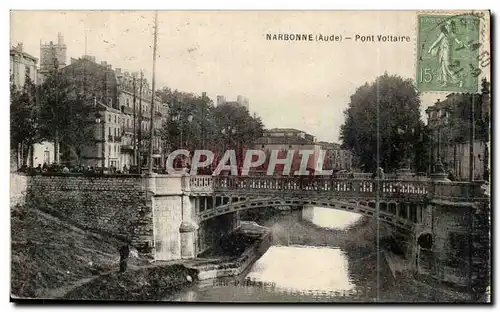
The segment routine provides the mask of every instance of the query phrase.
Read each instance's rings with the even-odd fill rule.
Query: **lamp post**
[[[221,131],[222,134],[227,136],[228,139],[232,138],[231,137],[231,135],[235,135],[237,131],[236,128],[235,128],[231,126],[226,126],[228,127],[224,127]],[[232,139],[230,143],[232,146]],[[224,145],[224,149],[227,148]],[[223,149],[223,153],[225,153],[225,152]],[[237,158],[237,163],[238,161],[238,156]]]
[[[101,167],[101,174],[104,174],[105,158],[105,120],[104,116],[101,120],[101,116],[99,112],[96,112],[96,116],[95,114],[96,120],[96,124],[101,125],[101,162],[102,160]]]
[[[229,139],[231,134],[234,135],[236,133],[236,129],[234,127],[228,126],[229,127],[224,127],[221,131],[222,134],[227,136],[228,140]],[[225,145],[224,143],[224,147],[225,149]]]
[[[183,147],[183,129],[184,125],[183,124],[184,120],[183,115],[183,110],[180,110],[177,114],[171,115],[171,120],[175,122],[176,123],[178,128],[180,128],[180,143],[179,148],[182,149]],[[192,121],[193,117],[191,114],[188,114],[186,119],[189,123]]]
[[[179,124],[178,127],[180,127],[180,148],[183,148],[183,124],[184,120],[183,116],[182,111],[177,114],[173,115],[172,116],[172,120]],[[187,118],[188,123],[189,123],[193,120],[193,116],[190,114],[188,114],[186,120]]]

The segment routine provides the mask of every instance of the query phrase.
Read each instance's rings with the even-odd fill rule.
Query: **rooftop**
[[[37,58],[32,55],[28,53],[23,51],[23,45],[24,44],[20,43],[16,46],[11,48],[10,50],[10,54],[12,55],[16,54],[21,55],[24,57],[29,58],[36,62],[37,60],[38,62],[38,58]]]
[[[290,137],[264,137],[258,138],[255,142],[255,144],[276,145],[287,145],[312,144],[316,144],[314,141],[306,139],[301,137],[292,136]]]
[[[293,128],[275,128],[267,130],[267,132],[290,132],[301,133],[305,131],[301,131]]]

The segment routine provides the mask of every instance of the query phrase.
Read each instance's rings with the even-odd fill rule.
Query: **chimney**
[[[115,70],[116,74],[121,75],[122,73],[121,72],[121,68],[116,68]]]
[[[202,98],[205,99],[206,97],[206,92],[202,92]]]
[[[23,43],[18,43],[17,48],[17,49],[19,52],[23,52]]]
[[[59,31],[58,36],[58,45],[63,45],[64,43],[64,38],[63,36]]]

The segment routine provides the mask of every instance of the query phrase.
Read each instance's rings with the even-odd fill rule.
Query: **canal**
[[[377,253],[377,233],[380,238],[391,232],[381,224],[377,225],[375,221],[352,213],[315,207],[312,222],[302,221],[300,211],[281,213],[258,220],[259,224],[271,228],[273,236],[272,247],[244,273],[237,277],[217,279],[199,282],[181,291],[168,296],[163,300],[172,301],[225,302],[347,302],[404,301],[432,301],[432,290],[415,288],[404,281],[395,281],[381,253]]]

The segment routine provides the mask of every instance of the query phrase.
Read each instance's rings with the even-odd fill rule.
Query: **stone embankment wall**
[[[68,174],[57,174],[47,175],[39,175],[27,176],[27,183],[26,202],[30,207],[34,207],[57,216],[88,230],[110,234],[128,241],[142,253],[149,253],[152,245],[153,235],[152,206],[151,196],[144,187],[140,175],[98,176],[87,176]]]
[[[14,206],[18,204],[24,204],[27,186],[27,178],[26,176],[21,174],[11,173],[10,176],[10,206]]]

